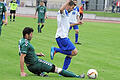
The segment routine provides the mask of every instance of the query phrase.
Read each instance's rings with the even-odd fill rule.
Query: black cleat
[[[75,44],[77,44],[81,45],[83,44],[79,42],[75,42]]]
[[[48,75],[43,72],[40,74],[36,74],[39,76],[44,77],[48,77]]]

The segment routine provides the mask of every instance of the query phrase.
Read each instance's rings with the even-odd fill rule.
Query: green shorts
[[[38,18],[38,23],[44,23],[45,21],[45,19],[43,18]]]
[[[44,60],[40,59],[39,59],[37,63],[34,64],[27,67],[29,71],[35,74],[39,74],[43,72],[48,72],[46,73],[53,72],[54,72],[55,68],[55,65]]]

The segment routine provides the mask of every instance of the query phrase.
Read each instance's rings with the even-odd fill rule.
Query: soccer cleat
[[[77,44],[81,45],[83,44],[79,42],[75,42],[75,44]]]
[[[81,74],[80,76],[79,74],[79,78],[85,78],[85,74]]]
[[[54,47],[51,47],[51,52],[50,55],[52,61],[54,57],[54,56],[56,52],[55,53]]]
[[[44,77],[48,77],[48,75],[43,72],[39,74],[36,75],[39,76]]]

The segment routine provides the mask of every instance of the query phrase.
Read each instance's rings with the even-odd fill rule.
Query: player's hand
[[[84,23],[80,21],[79,23],[78,21],[78,25],[80,25]]]
[[[28,75],[24,72],[21,72],[21,77],[24,77]]]
[[[45,17],[45,21],[47,18],[48,17]]]
[[[37,56],[43,57],[42,56],[44,57],[45,55],[41,52],[42,53],[37,53]]]

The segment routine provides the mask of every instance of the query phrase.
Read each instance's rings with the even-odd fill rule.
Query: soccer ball
[[[87,75],[89,78],[90,79],[96,79],[98,76],[98,72],[94,69],[89,69],[87,73]]]

